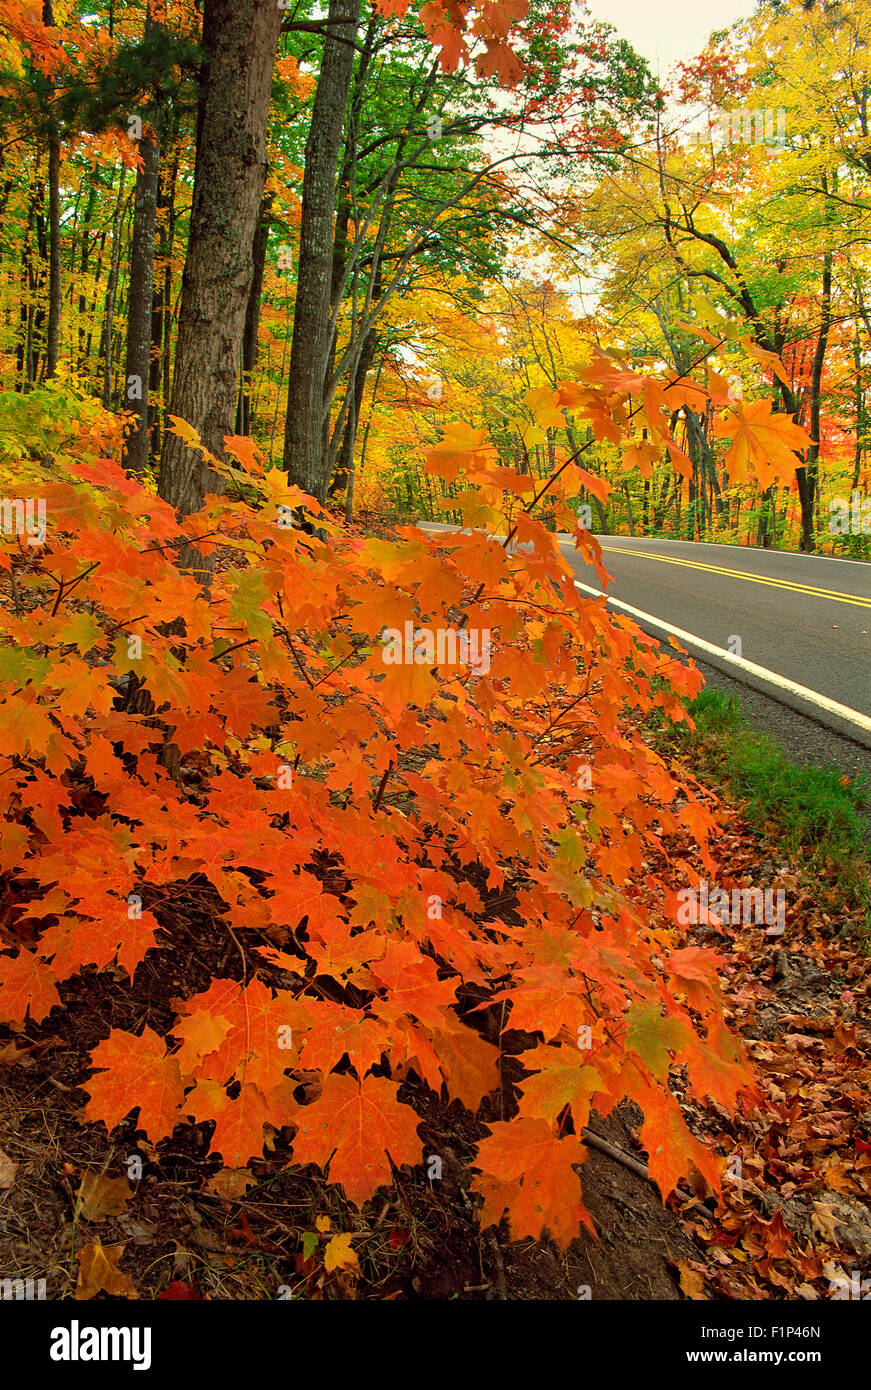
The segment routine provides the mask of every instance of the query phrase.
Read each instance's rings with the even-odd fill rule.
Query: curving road
[[[709,543],[609,536],[599,538],[607,568],[615,581],[606,589],[610,606],[633,617],[645,631],[665,639],[671,630],[682,645],[704,663],[871,748],[871,566],[858,562]],[[561,547],[585,592],[602,592],[594,571],[577,557],[569,537],[560,537]]]
[[[644,631],[664,641],[672,634],[699,664],[711,684],[739,691],[749,718],[791,746],[793,754],[816,754],[813,760],[844,763],[844,749],[836,750],[825,730],[849,741],[845,765],[851,770],[867,770],[871,748],[871,565],[860,562],[727,545],[620,536],[598,536],[606,566],[613,579],[606,592],[610,607],[633,618]],[[560,544],[583,592],[602,593],[595,571],[579,557],[569,536],[559,535]],[[423,523],[427,531],[454,529],[438,523]]]

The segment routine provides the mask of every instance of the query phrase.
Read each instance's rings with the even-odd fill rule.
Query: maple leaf
[[[313,1163],[324,1169],[329,1165],[329,1181],[341,1184],[349,1200],[360,1207],[379,1187],[394,1182],[387,1154],[397,1166],[419,1164],[424,1147],[417,1133],[418,1119],[411,1108],[396,1101],[397,1085],[384,1078],[367,1075],[359,1083],[347,1075],[332,1073],[325,1078],[321,1098],[300,1110],[297,1117],[299,1128],[293,1140],[293,1162],[297,1164]]]
[[[662,1015],[659,1002],[633,1004],[627,1012],[626,1017],[627,1026],[626,1045],[636,1052],[651,1072],[663,1080],[667,1077],[671,1063],[669,1049],[678,1052],[690,1042],[693,1036],[690,1027],[676,1018]]]
[[[436,1029],[444,1028],[447,1009],[456,1002],[456,981],[438,979],[438,968],[430,957],[421,955],[419,948],[412,943],[390,938],[386,942],[383,957],[371,963],[370,970],[379,984],[387,988],[387,998],[378,1006],[380,1016],[394,1021],[405,1013],[415,1016],[422,1023]]]
[[[693,1137],[687,1126],[677,1101],[668,1092],[656,1091],[645,1104],[645,1118],[640,1131],[642,1142],[648,1153],[648,1168],[651,1179],[657,1184],[664,1200],[674,1191],[679,1180],[687,1174],[691,1162],[714,1190],[719,1191],[721,1183],[719,1166],[715,1153]]]
[[[581,1200],[580,1181],[574,1166],[584,1161],[587,1152],[576,1138],[557,1139],[550,1124],[540,1119],[519,1117],[511,1122],[490,1123],[491,1134],[480,1143],[474,1162],[482,1175],[473,1182],[474,1189],[485,1193],[485,1210],[481,1216],[482,1225],[499,1222],[505,1209],[497,1210],[504,1201],[513,1238],[527,1235],[541,1240],[547,1232],[563,1249],[576,1238],[583,1223],[595,1237],[595,1228]]]
[[[732,480],[741,482],[747,477],[749,465],[754,466],[761,488],[767,488],[776,482],[788,482],[803,461],[796,454],[807,449],[812,441],[806,431],[785,414],[773,412],[770,401],[762,399],[735,407],[724,416],[714,417],[714,434],[719,437],[732,437],[732,442],[724,460]]]
[[[98,1240],[93,1243],[83,1246],[78,1253],[79,1272],[74,1297],[80,1300],[90,1299],[104,1291],[112,1296],[127,1299],[138,1299],[139,1294],[130,1276],[119,1268],[119,1262],[126,1249],[124,1243],[105,1246]]]
[[[154,1143],[170,1134],[181,1117],[179,1111],[183,1098],[183,1087],[177,1060],[167,1054],[164,1041],[147,1026],[139,1037],[120,1029],[112,1029],[108,1038],[99,1043],[90,1056],[90,1066],[102,1070],[81,1087],[90,1097],[84,1112],[87,1121],[103,1121],[110,1131],[135,1108],[139,1111],[137,1125]]]
[[[218,1050],[232,1027],[230,1019],[206,1009],[200,1009],[192,1012],[173,1025],[172,1034],[181,1040],[182,1045],[174,1055],[182,1072],[187,1073],[194,1071],[204,1057]]]
[[[433,674],[433,668],[411,660],[385,661],[382,653],[369,659],[370,669],[380,677],[383,671],[383,676],[378,683],[379,699],[387,711],[395,713],[410,708],[427,708],[439,690],[439,682]]]
[[[589,1116],[591,1099],[602,1087],[601,1077],[593,1067],[584,1063],[582,1053],[576,1048],[539,1045],[536,1049],[522,1054],[523,1065],[536,1073],[520,1082],[522,1095],[521,1112],[524,1116],[554,1122],[566,1106],[570,1105],[576,1133],[585,1124]]]
[[[263,688],[250,678],[243,668],[235,668],[230,672],[224,674],[221,687],[222,715],[231,729],[241,737],[248,737],[255,727],[263,729],[278,723],[278,712],[274,701]]]
[[[35,1022],[41,1021],[53,1008],[61,1002],[55,986],[57,978],[51,968],[35,953],[23,950],[14,957],[5,954],[0,957],[0,1021],[7,1023],[23,1023],[28,1016]]]
[[[325,1247],[324,1254],[324,1268],[328,1273],[341,1268],[352,1269],[359,1273],[360,1269],[358,1258],[355,1251],[351,1247],[353,1233],[345,1233],[332,1236]]]
[[[431,1041],[450,1096],[459,1099],[473,1114],[477,1111],[485,1095],[500,1087],[502,1081],[499,1065],[501,1055],[500,1050],[471,1029],[463,1028],[458,1030],[438,1028],[431,1032]]]
[[[456,479],[461,468],[474,465],[483,466],[494,453],[486,429],[476,429],[462,422],[456,422],[446,427],[441,443],[426,453],[426,465],[428,471],[450,482]]]
[[[309,1030],[302,1048],[300,1060],[303,1067],[330,1073],[346,1053],[360,1078],[369,1068],[378,1064],[389,1043],[390,1033],[383,1023],[357,1009],[353,1009],[325,1000],[317,1011],[317,1026]]]
[[[219,979],[213,981],[208,990],[177,1006],[185,1018],[193,1019],[193,1033],[184,1030],[180,1059],[185,1065],[194,1061],[197,1078],[225,1084],[234,1078],[257,1086],[265,1098],[286,1079],[285,1074],[295,1057],[297,1035],[313,1021],[311,1013],[304,1001],[297,1001],[285,990],[274,996],[271,990],[258,979],[253,979],[244,988],[235,981]],[[203,1052],[196,1058],[197,1048],[208,1046],[204,1013],[227,1021],[230,1025],[216,1048]]]
[[[132,1194],[128,1180],[124,1178],[110,1178],[104,1175],[91,1172],[84,1172],[78,1198],[78,1209],[81,1216],[87,1221],[100,1221],[116,1217],[125,1209],[129,1202]]]
[[[276,1097],[266,1098],[256,1085],[243,1084],[236,1098],[231,1098],[224,1087],[215,1081],[200,1079],[184,1101],[185,1110],[198,1121],[216,1121],[209,1150],[220,1152],[226,1164],[234,1168],[242,1167],[250,1158],[261,1156],[264,1148],[264,1125],[274,1122]],[[281,1098],[288,1124],[296,1108],[292,1098],[292,1088],[288,1085]]]

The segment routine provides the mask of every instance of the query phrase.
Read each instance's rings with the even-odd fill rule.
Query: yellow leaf
[[[350,1233],[333,1236],[327,1244],[324,1254],[324,1268],[328,1272],[343,1268],[359,1271],[359,1264],[357,1255],[351,1247],[352,1237]]]
[[[719,437],[732,437],[732,442],[725,459],[730,478],[739,482],[746,478],[749,464],[753,464],[762,489],[778,481],[789,482],[801,461],[796,456],[796,452],[807,448],[811,441],[806,432],[787,415],[773,413],[769,401],[760,400],[735,406],[725,417],[717,417],[714,422],[714,433]]]
[[[74,1298],[81,1300],[93,1298],[100,1290],[120,1298],[137,1299],[139,1295],[137,1289],[128,1275],[118,1268],[119,1260],[125,1249],[124,1243],[104,1247],[99,1240],[86,1246],[79,1251],[79,1275]]]

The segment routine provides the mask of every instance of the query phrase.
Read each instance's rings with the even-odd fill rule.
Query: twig
[[[615,1159],[647,1181],[651,1181],[648,1166],[595,1133],[585,1126],[581,1131],[581,1136],[586,1143]]]
[[[503,1258],[495,1235],[492,1231],[489,1236],[489,1243],[491,1248],[496,1269],[496,1285],[498,1298],[503,1301],[507,1301],[508,1297]]]
[[[378,810],[389,778],[394,766],[392,759],[383,775],[373,803],[373,812]]]

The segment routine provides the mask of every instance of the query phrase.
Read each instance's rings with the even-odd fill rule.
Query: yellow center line
[[[854,606],[871,607],[871,598],[856,596],[837,591],[832,591],[819,587],[758,575],[701,562],[660,555],[654,555],[647,552],[620,547],[601,545],[602,550],[613,553],[630,555],[659,562],[697,569],[761,584],[850,604]]]

